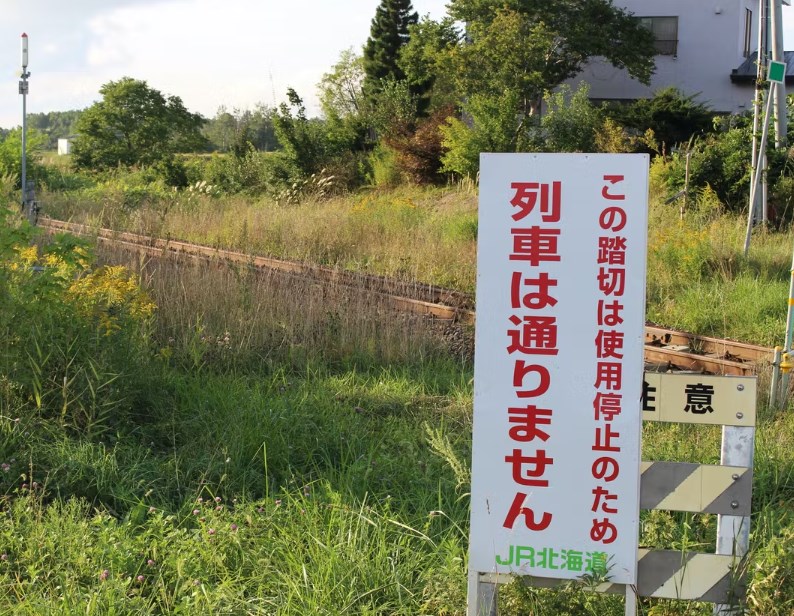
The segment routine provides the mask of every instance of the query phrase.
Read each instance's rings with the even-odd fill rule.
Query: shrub
[[[18,189],[21,175],[21,140],[22,136],[21,129],[17,128],[9,132],[4,138],[0,139],[0,174],[15,176]],[[40,179],[44,175],[44,170],[40,163],[42,146],[46,141],[46,136],[35,130],[28,130],[26,144],[26,175],[28,180]]]
[[[265,192],[267,187],[265,167],[265,160],[266,154],[256,151],[251,147],[241,156],[213,153],[205,167],[201,179],[220,188],[225,193],[245,193],[255,195]]]
[[[640,99],[628,105],[610,105],[605,108],[607,114],[621,125],[633,130],[638,134],[643,134],[649,129],[653,131],[664,152],[678,144],[687,142],[694,136],[710,132],[713,126],[714,112],[705,105],[695,101],[695,95],[687,96],[673,86],[657,91],[651,99]]]
[[[287,93],[290,105],[282,104],[274,117],[274,127],[279,143],[283,146],[283,156],[301,176],[308,176],[322,168],[328,160],[328,138],[321,121],[307,119],[303,101],[294,90],[290,88]]]
[[[484,152],[510,152],[533,151],[540,149],[539,144],[534,141],[532,131],[535,125],[534,118],[519,118],[515,111],[518,105],[518,94],[511,92],[507,92],[497,98],[483,95],[472,95],[464,108],[466,120],[453,117],[448,118],[446,124],[439,127],[443,136],[442,144],[446,151],[442,157],[442,171],[458,174],[464,177],[476,177],[479,170],[479,153]]]
[[[382,144],[375,147],[368,157],[369,170],[366,177],[369,184],[381,187],[396,187],[402,180],[402,175],[397,160],[397,154],[394,149]]]
[[[613,153],[629,153],[638,151],[641,143],[646,143],[648,138],[652,133],[645,137],[639,137],[631,135],[628,130],[609,117],[605,117],[603,123],[596,130],[594,136],[594,143],[596,152]]]
[[[545,140],[544,150],[551,152],[592,152],[597,150],[596,137],[603,124],[603,115],[600,109],[594,106],[589,99],[589,86],[583,82],[575,92],[568,85],[564,85],[556,92],[547,94],[545,101],[547,109],[541,120],[542,134]]]
[[[441,157],[443,152],[441,126],[453,113],[453,106],[445,106],[435,112],[428,118],[420,122],[415,131],[398,132],[395,136],[385,136],[384,141],[396,152],[396,162],[403,176],[417,184],[428,184],[437,183],[441,178]]]
[[[189,182],[185,165],[179,158],[171,158],[159,161],[153,165],[153,170],[160,179],[168,186],[179,188],[186,188]]]
[[[690,173],[690,189],[695,191],[709,185],[728,210],[738,212],[747,208],[750,190],[750,169],[752,133],[748,117],[736,117],[733,126],[721,132],[707,135],[694,141],[691,146]],[[789,190],[791,185],[786,179],[791,173],[788,162],[788,152],[783,150],[767,149],[768,166],[767,177],[771,189],[769,199],[773,219],[781,214],[790,198]],[[685,151],[678,151],[656,164],[653,174],[655,180],[669,195],[683,189],[685,181],[686,155]]]
[[[92,436],[103,434],[117,421],[133,411],[133,401],[137,395],[137,376],[147,351],[148,324],[155,307],[141,291],[136,280],[122,267],[102,267],[94,269],[92,252],[85,242],[64,234],[56,236],[50,245],[42,248],[30,244],[33,231],[28,225],[12,225],[7,210],[1,210],[0,247],[0,324],[5,340],[0,348],[5,379],[19,388],[30,409],[44,419],[56,421],[61,428]]]

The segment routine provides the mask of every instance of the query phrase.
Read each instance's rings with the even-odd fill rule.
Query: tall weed
[[[30,401],[32,410],[43,418],[57,421],[62,428],[94,436],[104,433],[124,414],[130,411],[129,400],[136,363],[146,357],[148,325],[155,308],[127,271],[120,267],[93,268],[92,252],[86,243],[62,234],[44,247],[32,244],[33,230],[25,224],[15,225],[5,213],[0,240],[3,252],[0,264],[0,282],[3,292],[0,302],[0,327],[3,333],[0,360],[5,378],[21,387]]]

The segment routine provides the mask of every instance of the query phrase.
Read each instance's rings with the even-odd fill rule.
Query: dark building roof
[[[757,56],[757,52],[753,52],[739,67],[731,71],[730,79],[733,83],[746,84],[752,84],[756,81],[757,69],[756,60]],[[786,70],[785,83],[788,84],[794,83],[794,51],[784,51],[784,60],[786,64]]]

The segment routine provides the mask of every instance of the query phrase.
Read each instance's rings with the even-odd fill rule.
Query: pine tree
[[[406,77],[398,65],[398,58],[401,47],[407,43],[409,38],[408,26],[418,23],[418,15],[413,9],[411,0],[381,0],[372,23],[369,37],[364,48],[364,68],[366,75],[364,82],[364,90],[368,98],[375,99],[382,88],[382,80],[401,80]]]

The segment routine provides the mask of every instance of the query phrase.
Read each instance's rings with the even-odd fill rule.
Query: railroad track
[[[475,317],[473,296],[462,292],[418,283],[408,283],[384,277],[347,272],[332,268],[247,254],[179,241],[105,229],[97,229],[84,225],[44,218],[38,222],[48,232],[66,232],[94,237],[100,242],[123,247],[155,256],[170,254],[201,259],[212,259],[241,264],[260,269],[273,270],[289,275],[312,279],[325,284],[338,284],[363,288],[385,299],[394,309],[445,320],[462,325],[473,325]],[[768,348],[727,340],[706,337],[647,324],[645,335],[645,361],[659,370],[689,371],[742,376],[751,375],[772,361],[773,351]]]

